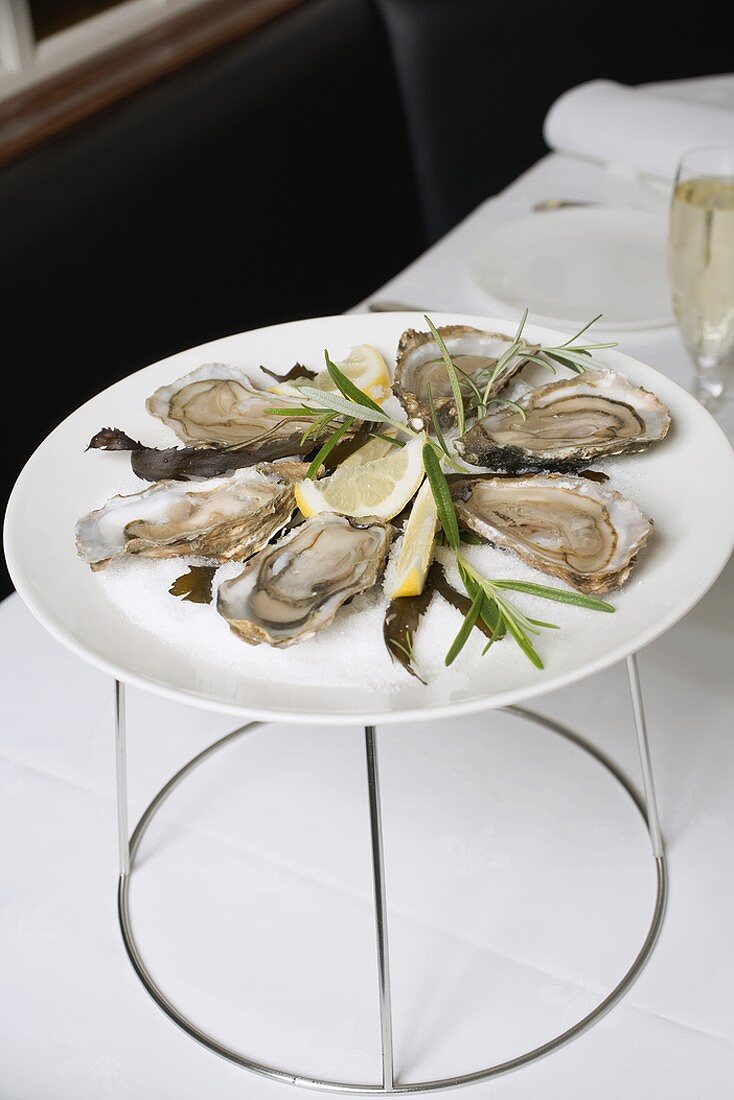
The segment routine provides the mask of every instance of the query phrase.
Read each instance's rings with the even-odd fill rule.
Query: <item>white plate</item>
[[[579,326],[601,312],[603,329],[630,330],[673,324],[666,266],[666,214],[628,207],[590,206],[533,213],[501,225],[482,241],[471,261],[471,274],[480,288],[493,298],[522,310],[527,306],[532,317]]]
[[[366,667],[363,685],[330,686],[265,683],[248,669],[249,646],[241,646],[241,669],[203,658],[193,660],[184,647],[162,642],[120,613],[105,595],[103,584],[75,554],[72,534],[78,517],[116,492],[129,467],[129,454],[83,453],[87,442],[103,425],[119,426],[136,438],[161,442],[164,428],[145,414],[144,400],[155,388],[210,360],[252,369],[261,363],[283,371],[295,361],[318,365],[326,346],[337,359],[353,345],[369,341],[391,358],[402,330],[422,323],[419,314],[346,315],[302,321],[227,337],[154,364],[107,389],[72,414],[40,446],[21,473],[8,506],[5,531],[7,562],[21,597],[43,625],[71,650],[120,679],[180,700],[228,712],[303,723],[365,723],[407,720],[462,713],[513,703],[577,680],[636,651],[667,629],[699,600],[723,568],[734,544],[734,454],[712,417],[688,394],[656,371],[618,352],[604,353],[604,362],[657,393],[670,409],[674,425],[665,441],[646,453],[612,461],[618,475],[632,469],[638,503],[656,522],[655,536],[627,587],[615,599],[615,616],[581,612],[544,642],[545,670],[538,671],[525,660],[487,657],[467,671],[460,661],[427,687],[406,676],[398,691],[375,690]],[[456,317],[436,314],[436,323],[463,321],[492,330],[512,331],[513,324],[497,319]],[[560,334],[529,326],[530,338],[556,343]]]

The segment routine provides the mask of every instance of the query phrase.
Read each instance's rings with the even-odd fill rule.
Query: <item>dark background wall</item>
[[[552,100],[566,88],[599,75],[632,82],[726,71],[730,66],[728,43],[694,20],[665,47],[645,29],[654,8],[671,27],[669,6],[565,0],[546,5],[488,0],[313,0],[254,35],[164,80],[0,171],[0,291],[5,407],[0,498],[2,504],[24,460],[54,425],[102,387],[160,357],[220,335],[290,318],[340,312],[384,282],[484,198],[502,188],[543,154],[542,119]],[[18,403],[31,377],[32,411],[18,415]],[[11,587],[3,575],[0,595]]]

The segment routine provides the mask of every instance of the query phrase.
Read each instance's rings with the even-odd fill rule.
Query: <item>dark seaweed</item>
[[[311,380],[317,377],[317,372],[310,369],[297,362],[289,371],[284,374],[279,374],[260,364],[260,370],[274,379],[278,382],[287,382],[302,378]]]
[[[429,570],[422,593],[416,596],[399,597],[392,600],[388,606],[384,620],[383,635],[386,646],[393,660],[397,660],[410,674],[425,683],[414,667],[412,661],[412,652],[415,636],[420,620],[428,608],[434,595],[439,594],[465,617],[471,608],[471,600],[449,583],[441,563],[434,561]],[[475,625],[491,642],[499,639],[505,631],[495,633],[480,616]]]
[[[186,573],[176,578],[170,588],[169,593],[186,601],[201,604],[210,604],[212,600],[212,582],[217,566],[191,566]]]
[[[131,452],[132,471],[143,480],[151,482],[168,479],[183,480],[224,476],[238,469],[286,457],[309,457],[316,449],[313,439],[302,442],[300,433],[296,433],[285,439],[265,440],[256,447],[246,448],[173,447],[164,449],[149,447],[133,440],[119,429],[104,428],[93,437],[87,449],[98,449],[115,451],[126,450]]]

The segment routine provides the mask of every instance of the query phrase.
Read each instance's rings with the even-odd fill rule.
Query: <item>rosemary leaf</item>
[[[449,455],[448,447],[442,431],[435,406],[433,396],[432,387],[429,381],[427,388],[427,395],[432,424],[434,432],[441,447],[444,452]]]
[[[463,399],[455,366],[446,346],[436,327],[428,316],[423,316],[438,347],[445,364],[457,411],[457,420],[459,435],[463,435],[465,430],[465,415]]]
[[[338,367],[330,358],[327,349],[324,353],[328,372],[344,397],[360,405],[366,406],[373,410],[381,411],[379,405],[371,398],[354,384]]]
[[[591,361],[585,362],[572,357],[568,354],[564,352],[563,354],[553,351],[546,350],[544,354],[548,357],[562,366],[577,373],[582,373],[586,371],[591,364]]]
[[[527,636],[514,622],[511,618],[505,618],[507,629],[513,637],[520,648],[526,655],[534,666],[539,669],[543,669],[543,662]]]
[[[320,433],[323,429],[327,427],[331,420],[335,419],[335,414],[328,413],[320,418],[311,422],[310,426],[308,426],[301,437],[301,444],[304,444],[312,435]]]
[[[303,385],[298,388],[305,398],[320,402],[321,407],[314,411],[322,413],[329,409],[342,415],[365,421],[390,423],[391,419],[377,406],[373,406],[364,403],[371,400],[359,390],[360,397],[364,400],[360,402],[349,400],[341,394],[335,394],[309,386]]]
[[[458,553],[460,542],[459,527],[449,487],[437,456],[430,444],[425,443],[422,452],[424,466],[436,504],[439,519],[449,545],[454,552]]]
[[[474,380],[467,372],[461,369],[458,365],[454,364],[455,369],[470,389],[476,401],[481,404],[482,398],[481,392]]]
[[[518,403],[512,400],[496,396],[490,399],[490,403],[498,403],[507,406],[512,407],[524,422],[527,418],[525,411]]]
[[[573,336],[568,339],[562,346],[567,346],[574,343],[581,336],[591,328],[603,315],[600,313],[585,325]]]
[[[294,406],[279,408],[270,408],[265,410],[265,415],[270,415],[284,417],[297,417],[299,418],[314,417],[323,415],[329,411],[322,408],[317,408],[310,406],[303,406],[295,407]],[[321,391],[314,391],[320,394]]]
[[[460,628],[445,657],[445,666],[451,665],[466,643],[479,617],[483,601],[485,597],[482,589],[478,587],[470,608]]]
[[[588,596],[575,591],[540,585],[535,583],[509,580],[496,580],[491,582],[494,588],[507,589],[537,596],[545,599],[552,600],[593,610],[614,613],[615,609],[612,605],[595,597]]]
[[[354,421],[350,418],[347,418],[340,427],[336,429],[330,437],[326,440],[313,459],[305,475],[307,479],[315,479],[323,462],[337,445],[346,432],[350,429]]]
[[[482,621],[491,633],[491,642],[499,640],[506,635],[506,624],[503,616],[495,599],[488,596],[485,591],[485,596],[480,615]]]
[[[383,433],[373,431],[369,433],[370,437],[384,441],[399,449],[405,447],[405,442],[397,439],[396,437]]]

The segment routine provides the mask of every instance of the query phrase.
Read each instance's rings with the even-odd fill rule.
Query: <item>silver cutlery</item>
[[[368,310],[373,313],[390,312],[417,312],[421,313],[432,312],[446,312],[443,310],[431,310],[426,307],[420,307],[415,305],[389,300],[377,300],[369,303]]]
[[[532,210],[535,212],[547,211],[571,207],[600,206],[605,204],[599,201],[593,200],[575,200],[555,198],[544,200],[533,205]]]

